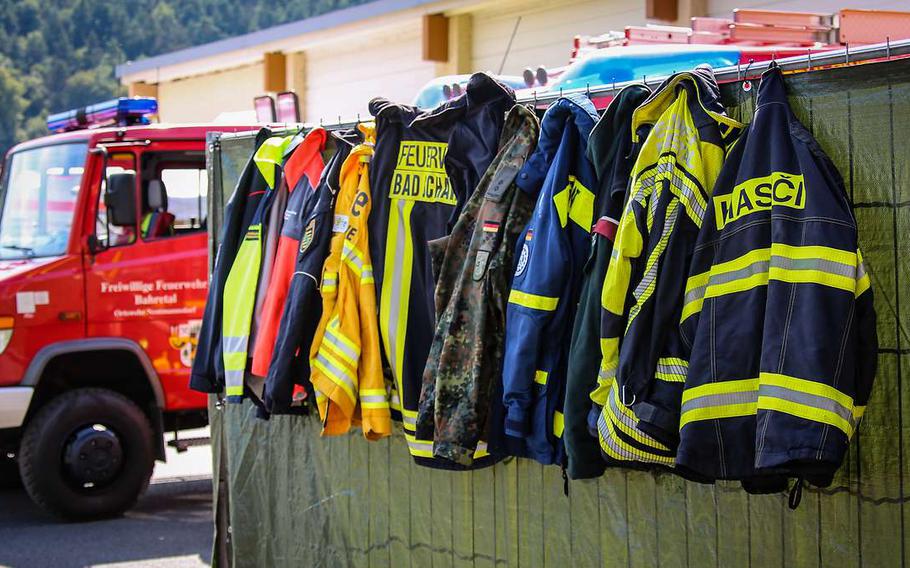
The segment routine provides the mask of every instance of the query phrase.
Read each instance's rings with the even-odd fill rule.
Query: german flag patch
[[[495,221],[485,220],[482,227],[484,233],[495,233],[499,231],[500,223]]]

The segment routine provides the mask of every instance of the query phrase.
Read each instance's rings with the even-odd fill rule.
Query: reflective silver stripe
[[[759,388],[758,396],[765,397],[776,398],[831,412],[838,415],[854,427],[856,424],[852,409],[846,407],[831,398],[797,391],[774,385],[767,385],[761,384]]]
[[[336,330],[337,326],[335,328],[329,327],[326,328],[323,340],[330,344],[350,359],[350,362],[355,364],[359,359],[359,350],[352,349],[349,345],[345,344],[339,337],[340,333]]]
[[[317,353],[316,360],[328,370],[330,378],[336,379],[342,382],[350,388],[351,392],[356,392],[356,389],[353,380],[346,370],[340,368],[335,365],[321,353]]]
[[[637,430],[637,421],[632,419],[623,413],[617,404],[618,392],[615,385],[611,389],[611,393],[608,397],[608,403],[614,417],[632,430]]]
[[[652,229],[655,216],[656,216],[661,194],[662,184],[656,184],[656,190],[652,189],[652,195],[649,202],[648,213],[646,221],[649,233]]]
[[[866,275],[866,271],[865,267],[864,262],[859,262],[857,267],[856,280],[860,280],[861,279]]]
[[[618,395],[618,386],[615,382],[608,397],[608,406],[601,412],[606,415],[609,414],[610,421],[615,425],[620,424],[624,425],[629,431],[620,430],[624,436],[627,436],[633,440],[635,444],[639,444],[640,448],[632,448],[636,451],[643,455],[647,455],[656,449],[663,450],[668,450],[668,448],[647,434],[641,431],[637,426],[638,418],[630,415],[632,411],[623,412],[619,404]]]
[[[417,418],[412,416],[403,415],[402,417],[403,421],[404,424],[409,426],[416,427],[416,424]]]
[[[792,270],[815,270],[841,276],[851,278],[855,278],[857,274],[857,267],[825,259],[818,258],[796,259],[778,255],[772,255],[772,264],[777,268]]]
[[[361,395],[359,400],[363,403],[387,403],[387,398],[383,395]]]
[[[678,362],[669,362],[668,359],[663,358],[658,360],[656,371],[656,377],[665,380],[683,382],[687,376],[688,368],[682,361]]]
[[[683,361],[676,362],[671,360],[668,358],[662,358],[658,360],[657,369],[668,373],[686,375],[688,370],[688,365]]]
[[[360,275],[361,281],[368,280],[372,280],[373,278],[373,270],[370,268],[363,270]]]
[[[412,453],[416,451],[430,452],[432,455],[433,447],[433,442],[429,441],[420,441],[412,439],[408,439],[407,442]]]
[[[633,293],[637,303],[633,308],[635,315],[641,310],[641,299],[649,288],[654,285],[659,267],[660,260],[667,245],[671,233],[675,225],[678,215],[679,207],[677,204],[672,210],[667,217],[663,226],[661,236],[651,253],[655,260],[644,275]],[[634,319],[634,315],[630,314],[629,323]]]
[[[617,369],[616,368],[606,369],[604,367],[600,367],[598,375],[598,379],[601,381],[612,381],[616,377],[616,373]]]
[[[244,374],[244,370],[225,370],[225,376],[226,386],[240,386],[243,384]]]
[[[365,267],[363,259],[359,251],[349,241],[345,241],[343,249],[342,259],[348,263],[359,275]]]
[[[707,283],[706,283],[687,292],[684,297],[684,306],[692,302],[700,300],[703,298],[707,287]]]
[[[222,336],[222,347],[225,353],[241,353],[247,351],[248,343],[248,336]]]
[[[363,270],[363,263],[359,257],[354,253],[352,248],[350,249],[346,249],[341,259],[347,264],[354,270],[356,274],[360,275]]]
[[[602,411],[598,418],[597,426],[602,445],[606,445],[623,459],[651,463],[659,463],[667,465],[673,465],[674,457],[656,453],[653,448],[638,446],[643,442],[630,436],[633,440],[627,441],[622,439],[615,423],[606,417],[606,411]],[[657,445],[656,441],[638,432],[644,438]],[[627,432],[621,435],[628,436]],[[662,451],[667,449],[661,446]]]
[[[705,215],[705,204],[701,195],[692,190],[685,182],[686,176],[680,168],[676,168],[674,163],[674,175],[670,176],[672,186],[676,188],[679,195],[686,198],[684,203],[681,204],[686,208],[691,205],[694,215],[699,219],[703,219]]]
[[[756,274],[760,274],[769,272],[770,262],[767,260],[760,260],[742,268],[732,271],[721,273],[711,275],[708,282],[708,286],[716,286],[725,284],[734,281],[744,279]]]
[[[601,443],[608,445],[613,452],[625,459],[634,460],[635,458],[631,453],[626,451],[618,446],[613,439],[613,435],[608,426],[603,412],[602,411],[597,420],[597,427],[601,439]]]
[[[700,408],[719,407],[731,405],[748,404],[756,404],[759,394],[757,391],[742,391],[737,392],[707,395],[691,399],[683,403],[681,407],[681,414]]]
[[[652,193],[654,185],[654,175],[647,175],[646,173],[646,177],[639,178],[638,183],[638,190],[635,192],[633,200],[643,207],[645,207],[648,196]]]
[[[406,245],[407,232],[406,225],[408,221],[405,215],[404,210],[408,202],[400,199],[397,204],[398,224],[397,237],[394,250],[394,264],[390,288],[391,296],[389,304],[388,325],[389,344],[392,351],[389,355],[390,366],[394,376],[400,385],[403,378],[403,369],[399,364],[403,362],[398,359],[397,347],[400,333],[404,330],[399,330],[399,313],[404,284],[403,282],[404,256]],[[386,265],[389,261],[387,250]]]
[[[598,431],[601,437],[601,442],[606,445],[615,453],[623,459],[633,461],[650,461],[645,454],[638,456],[617,444],[613,433],[608,425],[603,411],[598,418]]]

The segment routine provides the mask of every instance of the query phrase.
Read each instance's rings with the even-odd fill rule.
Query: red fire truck
[[[48,126],[59,133],[18,145],[8,152],[0,179],[0,458],[6,476],[16,475],[14,460],[28,494],[43,508],[66,518],[87,518],[117,514],[129,508],[147,485],[156,459],[164,459],[164,433],[206,424],[206,397],[188,389],[188,377],[206,296],[207,277],[205,136],[209,130],[232,131],[251,127],[148,124],[157,107],[154,99],[123,99],[52,116]]]

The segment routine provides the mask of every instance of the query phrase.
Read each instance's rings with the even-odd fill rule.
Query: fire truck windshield
[[[86,143],[67,143],[47,146],[16,152],[10,155],[4,169],[0,195],[2,210],[0,217],[0,260],[55,256],[65,253],[73,221],[73,216],[86,158]]]

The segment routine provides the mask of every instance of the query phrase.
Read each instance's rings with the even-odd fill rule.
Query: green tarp
[[[234,566],[478,566],[693,566],[898,566],[910,560],[905,492],[910,490],[910,384],[910,284],[910,86],[910,59],[893,61],[787,75],[793,107],[840,169],[855,207],[865,259],[872,276],[876,302],[880,348],[878,376],[868,410],[845,463],[831,488],[805,491],[799,509],[790,511],[785,495],[749,496],[735,483],[695,484],[669,474],[613,469],[596,481],[570,483],[570,496],[564,496],[561,470],[525,460],[511,460],[486,470],[464,473],[436,471],[415,466],[400,433],[389,440],[369,444],[358,435],[321,440],[317,418],[275,417],[267,423],[256,419],[251,404],[218,406],[211,413],[215,454],[218,521],[216,559]],[[212,203],[224,203],[251,148],[251,138],[233,138],[213,147]],[[736,83],[722,87],[731,115],[748,121],[757,89],[746,92]],[[219,215],[213,211],[211,229],[217,232]]]

